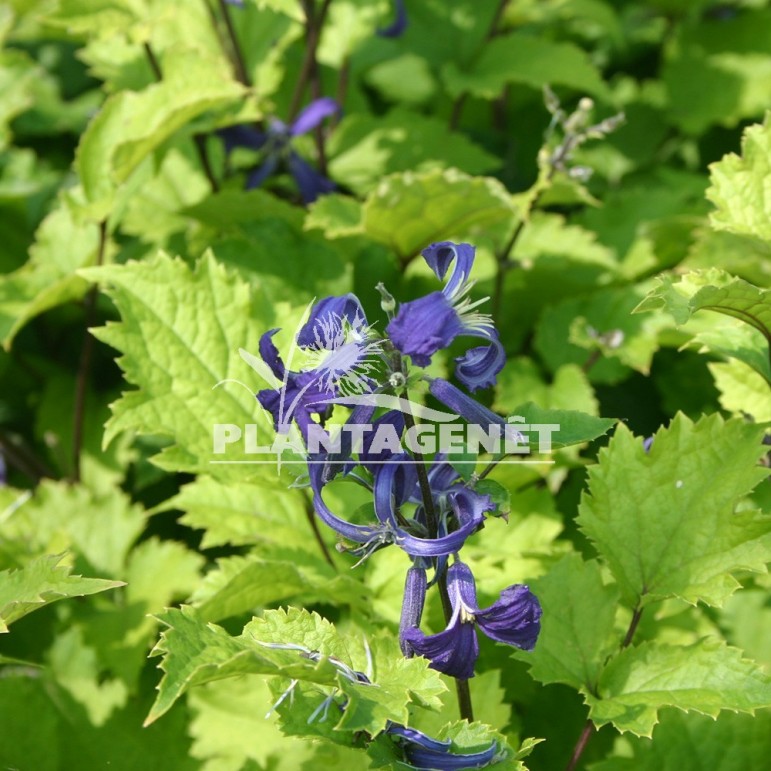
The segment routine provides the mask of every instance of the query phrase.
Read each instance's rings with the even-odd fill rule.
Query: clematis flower
[[[377,30],[377,34],[382,37],[388,37],[393,38],[401,36],[408,26],[408,19],[404,0],[394,0],[394,8],[395,16],[394,20],[391,24],[384,28]]]
[[[248,125],[236,125],[218,131],[228,154],[238,146],[262,152],[262,162],[252,170],[247,179],[246,188],[252,189],[260,186],[281,167],[285,167],[294,178],[305,205],[314,201],[320,196],[335,189],[334,183],[306,162],[292,147],[292,139],[314,129],[324,119],[340,111],[338,105],[332,98],[322,97],[311,102],[290,125],[274,118],[269,122],[267,132]]]
[[[452,269],[442,291],[433,292],[423,297],[400,305],[398,312],[388,325],[386,330],[396,348],[403,354],[408,355],[417,366],[428,366],[434,353],[449,346],[459,335],[482,338],[488,341],[487,345],[475,347],[456,359],[456,375],[462,384],[473,391],[494,385],[498,374],[505,364],[505,354],[490,316],[476,310],[488,297],[473,302],[467,297],[473,285],[469,278],[475,257],[475,247],[467,243],[456,244],[446,241],[432,244],[421,252],[423,257],[440,280],[444,279],[451,265]]]
[[[296,372],[287,370],[272,340],[278,329],[270,330],[261,337],[259,348],[261,356],[282,384],[279,389],[264,389],[256,394],[261,405],[272,414],[276,430],[286,434],[292,421],[296,421],[305,438],[314,413],[325,418],[331,411],[332,405],[327,402],[343,393],[359,390],[371,391],[373,383],[369,375],[382,346],[371,335],[364,312],[356,295],[349,294],[324,298],[314,305],[307,321],[298,332],[295,342],[303,352],[305,368]],[[364,422],[372,415],[364,410],[358,419]]]
[[[421,769],[430,769],[440,771],[471,769],[484,767],[493,761],[498,751],[497,743],[493,740],[487,749],[471,753],[456,753],[452,751],[452,744],[449,740],[443,741],[431,738],[419,730],[394,723],[388,723],[385,732],[393,737],[403,751],[405,760],[413,767]]]
[[[491,639],[526,650],[533,650],[540,630],[541,607],[537,599],[525,585],[514,585],[504,589],[497,601],[488,608],[481,609],[477,606],[475,582],[470,568],[458,560],[447,570],[447,587],[453,611],[452,616],[445,630],[437,634],[427,636],[415,625],[400,632],[400,641],[403,649],[410,650],[429,659],[434,669],[460,679],[473,678],[475,664],[479,654],[476,625]]]

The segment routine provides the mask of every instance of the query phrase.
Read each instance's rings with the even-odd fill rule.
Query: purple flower
[[[282,166],[286,168],[295,180],[304,203],[310,203],[323,194],[335,190],[332,181],[308,164],[292,147],[293,138],[311,131],[324,119],[338,112],[340,108],[332,98],[323,97],[310,103],[289,126],[276,118],[271,120],[265,132],[248,125],[231,126],[218,132],[224,143],[227,154],[237,147],[244,147],[262,152],[262,162],[251,171],[247,179],[246,188],[252,189],[260,186]]]
[[[343,393],[356,392],[370,392],[376,385],[369,374],[373,369],[372,359],[377,359],[381,349],[380,341],[373,338],[361,305],[355,295],[350,294],[327,297],[315,304],[307,321],[298,332],[296,342],[309,366],[298,372],[288,371],[272,341],[277,329],[265,333],[260,340],[260,354],[273,373],[283,383],[279,389],[265,389],[256,394],[260,404],[273,415],[276,430],[285,434],[293,420],[297,422],[306,440],[313,415],[328,416],[334,406],[328,402]],[[354,419],[359,422],[367,422],[373,411],[359,410]]]
[[[286,369],[282,359],[272,340],[278,329],[273,329],[262,335],[259,346],[260,354],[275,376],[282,381],[282,387],[278,389],[263,389],[256,394],[257,399],[263,408],[273,415],[275,430],[280,433],[287,433],[293,420],[296,422],[303,435],[307,437],[308,427],[313,422],[311,414],[326,416],[332,409],[326,401],[336,396],[335,391],[325,387],[325,382],[315,370],[292,372]]]
[[[395,19],[391,24],[384,28],[377,30],[377,34],[382,37],[389,37],[394,38],[402,35],[408,25],[408,19],[404,0],[394,0]]]
[[[444,771],[480,768],[486,766],[494,760],[498,750],[497,743],[493,740],[487,749],[477,752],[457,754],[452,751],[452,743],[448,741],[442,741],[434,739],[416,729],[393,723],[388,723],[385,732],[393,737],[403,751],[405,760],[414,768]]]
[[[423,367],[428,366],[434,353],[449,346],[455,338],[462,335],[482,338],[490,342],[486,345],[475,347],[456,359],[456,375],[462,384],[473,391],[494,385],[498,374],[505,363],[505,354],[490,316],[475,309],[488,298],[472,302],[467,296],[473,285],[469,278],[475,257],[475,248],[467,243],[437,242],[422,250],[422,255],[440,280],[444,280],[451,265],[452,269],[443,290],[400,305],[398,312],[388,325],[387,332],[396,348],[402,353],[409,356],[416,365]]]
[[[476,625],[491,639],[526,650],[533,650],[540,630],[541,607],[537,599],[525,585],[514,585],[504,589],[497,601],[488,608],[481,609],[477,606],[475,582],[470,569],[463,563],[458,561],[447,570],[447,583],[453,614],[445,630],[437,634],[427,636],[415,625],[402,631],[400,639],[403,650],[407,648],[429,659],[434,669],[460,679],[473,678],[475,665],[479,652]]]

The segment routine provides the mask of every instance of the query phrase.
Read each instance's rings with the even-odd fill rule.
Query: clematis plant
[[[510,585],[489,608],[478,607],[472,568],[459,558],[465,544],[497,510],[492,497],[476,489],[477,477],[463,478],[440,450],[428,457],[409,443],[419,429],[407,388],[419,379],[427,382],[429,395],[471,424],[491,426],[507,436],[517,433],[501,418],[468,393],[493,384],[506,359],[491,318],[478,309],[484,301],[471,299],[475,247],[445,241],[429,245],[421,254],[438,279],[445,282],[443,289],[398,305],[384,287],[379,287],[389,322],[381,335],[369,323],[359,300],[351,294],[323,299],[315,304],[294,340],[299,351],[314,353],[308,367],[289,373],[271,340],[276,330],[264,333],[259,350],[274,374],[282,380],[282,388],[261,390],[256,396],[273,417],[277,427],[296,423],[308,447],[308,478],[316,516],[341,537],[337,548],[358,558],[354,568],[385,547],[396,546],[408,555],[412,563],[406,574],[399,639],[405,657],[425,656],[433,668],[457,679],[462,716],[472,718],[468,692],[460,699],[467,680],[473,677],[479,653],[477,627],[494,641],[532,651],[540,632],[541,605],[526,585]],[[395,725],[388,731],[408,762],[427,768],[466,768],[487,763],[495,754],[495,745],[473,757],[451,754],[448,744],[424,736],[413,729]],[[339,476],[365,488],[372,502],[370,521],[352,521],[329,505],[324,489]],[[463,336],[485,341],[456,359],[455,375],[462,387],[421,372],[435,354]],[[447,628],[434,634],[424,633],[421,624],[427,593],[434,588],[442,596]],[[336,442],[331,429],[314,420],[326,421],[340,404],[353,408],[344,424],[349,440]],[[311,444],[321,433],[323,447]]]

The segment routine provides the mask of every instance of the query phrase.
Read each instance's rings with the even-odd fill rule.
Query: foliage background
[[[331,566],[311,535],[306,495],[265,474],[209,465],[212,422],[255,422],[257,408],[247,391],[210,389],[223,377],[261,385],[237,350],[255,351],[262,331],[289,323],[313,297],[355,291],[375,314],[379,281],[404,300],[433,288],[418,251],[433,240],[468,240],[479,247],[477,294],[490,294],[509,361],[488,403],[504,414],[527,402],[621,420],[636,437],[649,436],[683,413],[654,443],[659,470],[648,479],[641,443],[621,428],[601,464],[588,471],[608,437],[559,452],[557,466],[495,473],[511,494],[510,524],[492,523],[469,548],[487,597],[513,581],[530,581],[563,628],[544,629],[542,658],[531,659],[487,644],[472,688],[479,719],[501,732],[515,749],[527,736],[544,738],[526,761],[530,769],[564,768],[591,709],[600,729],[581,759],[589,769],[762,769],[771,753],[771,711],[739,714],[771,703],[771,615],[767,519],[757,514],[751,552],[733,553],[723,510],[769,508],[768,482],[756,488],[762,422],[771,420],[762,332],[685,302],[702,286],[731,284],[721,273],[687,279],[680,294],[655,276],[716,267],[763,289],[771,276],[768,179],[771,129],[755,127],[771,104],[771,10],[763,0],[619,2],[596,0],[408,0],[409,26],[397,39],[375,34],[391,20],[391,4],[380,0],[253,0],[228,8],[243,61],[240,70],[220,5],[202,0],[10,0],[0,6],[0,447],[9,472],[0,494],[0,570],[0,610],[0,619],[13,627],[0,641],[0,766],[24,771],[72,768],[272,769],[369,766],[371,758],[346,744],[281,736],[310,730],[289,712],[263,718],[283,688],[273,679],[251,674],[202,684],[144,729],[160,676],[153,657],[162,609],[185,602],[195,607],[196,635],[212,621],[234,636],[255,613],[291,605],[315,610],[351,637],[396,630],[405,559],[388,551],[352,574],[325,531]],[[631,655],[615,653],[635,606],[634,593],[591,518],[604,508],[628,524],[642,511],[651,535],[670,508],[669,483],[684,479],[702,492],[688,504],[684,543],[716,543],[713,585],[674,589],[642,616]],[[216,129],[288,113],[318,93],[339,98],[344,112],[318,135],[337,191],[305,209],[289,176],[277,175],[258,191],[242,189],[257,155],[240,149],[227,160]],[[597,122],[623,111],[627,121],[612,134],[581,146],[570,163],[594,170],[586,185],[564,172],[539,182],[539,155],[551,118],[541,90],[548,84],[568,112],[590,95]],[[619,668],[655,648],[671,653],[657,691],[618,706]],[[316,75],[303,79],[312,31],[302,9],[328,10],[318,41]],[[546,660],[553,649],[556,661],[588,656],[587,672],[556,675]],[[449,699],[444,714],[411,715],[429,731],[456,718]],[[319,165],[318,140],[309,134],[295,141],[299,153]],[[769,329],[767,294],[751,296]],[[652,290],[646,313],[631,313]],[[503,252],[515,232],[510,265]]]

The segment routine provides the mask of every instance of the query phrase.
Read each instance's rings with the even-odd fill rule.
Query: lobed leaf
[[[718,606],[740,586],[733,574],[739,570],[764,571],[771,557],[771,517],[745,510],[736,513],[737,502],[767,476],[767,471],[755,465],[765,451],[762,444],[763,428],[737,419],[726,421],[716,413],[695,423],[679,413],[668,428],[659,429],[647,454],[641,442],[621,423],[607,448],[600,450],[599,464],[588,469],[588,489],[581,498],[578,523],[610,567],[625,599],[634,605],[674,596],[694,604],[699,601]]]

